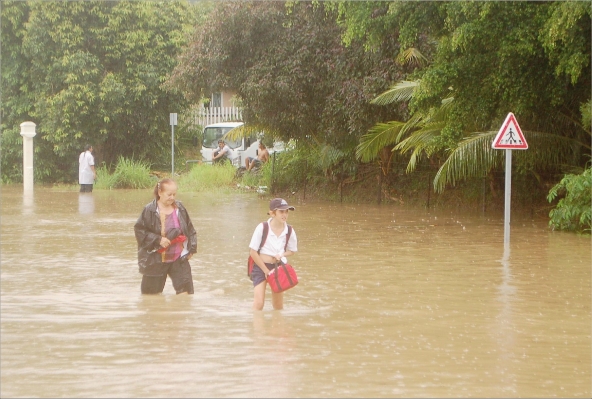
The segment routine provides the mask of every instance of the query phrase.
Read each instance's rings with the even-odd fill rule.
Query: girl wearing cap
[[[263,239],[263,223],[259,223],[253,234],[249,245],[250,251],[250,255],[255,262],[251,273],[254,289],[254,293],[253,310],[262,310],[264,306],[267,282],[267,278],[271,270],[278,266],[280,261],[287,263],[286,257],[293,255],[297,250],[297,237],[293,228],[288,239],[288,229],[287,220],[289,210],[296,210],[291,206],[282,198],[271,199],[268,213],[271,217],[267,221],[269,227],[267,236],[264,243],[259,253],[258,251]],[[274,309],[278,310],[283,309],[283,293],[272,293],[272,304]]]

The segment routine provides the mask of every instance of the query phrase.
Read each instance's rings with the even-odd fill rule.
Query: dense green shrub
[[[116,184],[116,176],[110,172],[108,167],[107,167],[104,162],[101,166],[96,168],[96,178],[94,184],[94,189],[111,189],[115,188]]]
[[[553,229],[573,231],[590,233],[591,229],[592,186],[591,182],[592,178],[592,170],[589,166],[581,175],[570,174],[566,175],[560,182],[551,189],[547,197],[548,201],[551,202],[560,195],[564,194],[564,197],[559,200],[555,208],[549,212],[550,219],[549,224]]]
[[[240,177],[240,185],[244,187],[254,187],[265,186],[269,187],[271,179],[272,162],[267,162],[258,169],[259,170],[253,171],[244,171]]]
[[[95,188],[100,189],[129,188],[138,189],[151,187],[155,181],[151,176],[150,168],[151,166],[148,162],[136,161],[132,159],[127,159],[123,157],[119,157],[114,172],[110,173],[106,165],[103,165],[97,169],[97,177],[95,183]]]
[[[179,186],[182,186],[184,191],[191,191],[195,192],[208,191],[210,192],[223,191],[227,190],[233,186],[234,178],[236,171],[235,167],[228,163],[218,165],[202,164],[195,164],[186,175],[185,174],[178,178],[178,182]]]

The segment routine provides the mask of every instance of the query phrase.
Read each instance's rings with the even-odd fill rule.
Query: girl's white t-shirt
[[[272,256],[275,256],[284,252],[285,241],[288,230],[287,224],[284,224],[284,228],[281,234],[277,237],[269,225],[267,238],[264,245],[261,249],[260,253]],[[248,247],[257,251],[260,245],[263,233],[263,223],[259,223],[254,232]],[[294,229],[292,227],[292,232],[290,236],[286,250],[297,252],[297,237]],[[271,218],[267,220],[270,225],[271,223]]]

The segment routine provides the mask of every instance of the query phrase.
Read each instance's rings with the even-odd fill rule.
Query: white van
[[[204,128],[201,153],[203,161],[211,164],[214,151],[219,148],[218,144],[218,140],[223,139],[227,145],[232,149],[232,162],[235,167],[239,167],[244,166],[244,161],[246,157],[256,157],[259,142],[255,134],[246,138],[241,138],[233,140],[223,137],[231,130],[245,124],[242,122],[222,122],[208,125]]]
[[[234,140],[224,137],[229,131],[245,124],[242,122],[222,122],[205,126],[202,138],[202,144],[201,153],[203,162],[212,163],[213,152],[219,148],[218,144],[218,140],[223,139],[227,145],[232,149],[232,163],[236,168],[245,167],[245,160],[247,157],[256,158],[258,152],[259,140],[256,134]],[[270,156],[274,153],[278,153],[284,151],[284,143],[281,141],[277,141],[272,148],[268,148]]]

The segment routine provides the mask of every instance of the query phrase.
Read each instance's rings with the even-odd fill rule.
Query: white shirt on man
[[[94,166],[94,158],[90,150],[81,153],[79,157],[79,184],[94,184],[94,174],[91,166]]]
[[[231,160],[233,159],[233,153],[231,148],[226,144],[225,144],[223,148],[220,150],[218,154],[224,154],[223,156]]]

